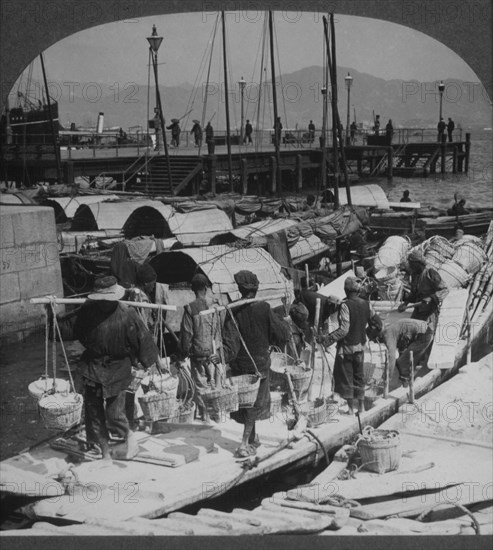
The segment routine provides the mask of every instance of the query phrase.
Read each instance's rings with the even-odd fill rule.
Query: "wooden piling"
[[[465,163],[464,170],[466,173],[468,172],[469,164],[470,147],[471,143],[471,134],[466,132],[465,136],[466,140],[465,147]]]
[[[442,174],[444,174],[446,170],[446,137],[447,136],[443,135],[442,140],[440,144],[440,170]]]
[[[277,166],[276,157],[272,156],[270,158],[270,166],[271,188],[271,192],[275,194],[277,187],[277,180],[276,176],[277,172]]]
[[[388,152],[388,162],[387,175],[387,179],[392,182],[393,176],[393,172],[394,152],[393,147],[389,147]]]
[[[457,165],[458,153],[457,146],[453,146],[453,150],[452,167],[452,171],[454,174],[457,173]]]
[[[217,159],[216,155],[211,155],[209,158],[209,182],[211,191],[214,195],[216,192],[216,177]]]
[[[301,155],[296,155],[296,173],[297,191],[300,192],[302,191],[303,181],[302,157]]]
[[[247,159],[243,157],[240,161],[240,174],[241,178],[242,192],[244,195],[248,194],[248,180]]]

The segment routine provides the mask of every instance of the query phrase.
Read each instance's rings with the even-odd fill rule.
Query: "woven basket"
[[[44,395],[53,393],[53,378],[47,378],[44,376],[29,384],[28,389],[29,394],[36,404]],[[68,395],[70,388],[70,382],[64,379],[56,378],[55,385],[55,393]]]
[[[238,395],[238,404],[239,408],[252,408],[257,398],[260,382],[260,378],[254,375],[247,374],[233,377],[233,383],[236,387]]]
[[[178,402],[175,396],[159,392],[155,390],[152,390],[139,398],[139,401],[145,420],[153,422],[162,419],[167,419],[173,416],[178,406]]]
[[[208,411],[211,415],[218,416],[223,416],[219,413],[227,413],[237,411],[239,407],[237,387],[233,385],[231,388],[221,388],[202,393],[201,396]]]
[[[167,422],[172,423],[189,423],[193,422],[196,406],[194,402],[184,403],[180,404],[178,408],[173,417],[168,418]]]
[[[298,396],[304,393],[309,387],[312,371],[310,370],[306,370],[302,367],[297,365],[289,365],[285,367],[289,373],[293,384],[293,388]],[[274,370],[271,373],[271,389],[275,390],[280,387],[280,391],[289,392],[289,387],[287,381],[286,374],[284,372],[278,372]]]
[[[145,370],[141,369],[137,369],[132,367],[132,380],[128,388],[127,387],[127,391],[134,393],[136,392],[145,376]]]
[[[286,366],[295,365],[296,363],[295,359],[288,355],[282,352],[273,351],[270,354],[271,363],[270,368],[273,372],[284,373]]]
[[[380,438],[369,441],[365,439],[360,439],[358,443],[358,448],[361,456],[362,466],[365,469],[380,474],[398,469],[400,463],[401,453],[401,445],[399,433],[388,430],[375,430],[372,435]],[[384,439],[379,439],[391,435],[394,437],[388,437]]]
[[[330,398],[326,398],[326,421],[329,421],[336,416],[337,416],[339,410],[339,406],[337,401],[333,400]]]
[[[327,421],[327,407],[324,399],[319,399],[313,402],[311,401],[304,403],[300,404],[300,408],[302,412],[307,418],[311,426],[316,426],[323,423]]]
[[[82,414],[83,402],[83,396],[76,393],[70,393],[65,395],[61,394],[46,395],[39,400],[38,405],[40,416],[45,428],[53,430],[65,431],[80,423]]]

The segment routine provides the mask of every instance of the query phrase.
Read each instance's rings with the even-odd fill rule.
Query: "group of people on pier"
[[[235,454],[238,458],[253,455],[260,444],[255,423],[270,416],[270,352],[272,346],[290,350],[295,356],[316,341],[326,349],[335,344],[337,348],[334,370],[334,391],[347,401],[347,413],[364,412],[364,350],[368,338],[385,343],[388,349],[390,377],[396,366],[402,383],[407,386],[410,376],[410,353],[414,355],[415,364],[421,364],[433,339],[438,317],[439,305],[448,292],[437,271],[427,266],[422,253],[414,251],[408,257],[411,291],[399,308],[403,312],[411,302],[415,308],[411,317],[386,326],[372,308],[361,280],[352,276],[344,279],[345,300],[323,296],[305,283],[296,293],[295,302],[272,309],[268,302],[256,299],[259,281],[254,272],[242,270],[233,275],[243,301],[219,314],[208,297],[209,279],[201,273],[196,273],[190,283],[196,298],[184,308],[175,363],[180,368],[189,368],[194,387],[198,419],[210,423],[211,415],[203,399],[204,393],[221,387],[223,378],[218,374],[227,364],[231,375],[254,374],[260,377],[260,386],[254,406],[230,414],[233,419],[244,425],[243,437]],[[165,322],[155,309],[146,317],[119,301],[162,302],[163,298],[156,295],[156,271],[144,261],[125,282],[123,272],[96,278],[92,294],[80,308],[58,320],[63,339],[78,339],[84,348],[79,369],[80,381],[85,400],[85,420],[88,448],[99,448],[104,459],[131,459],[138,451],[135,439],[134,394],[129,393],[133,366],[138,365],[155,374],[170,369],[162,360],[153,334],[156,323]],[[329,330],[328,318],[337,314],[337,329]],[[321,300],[319,325],[315,327],[317,299]],[[121,443],[110,447],[110,432],[116,435]],[[184,366],[188,358],[190,367]]]

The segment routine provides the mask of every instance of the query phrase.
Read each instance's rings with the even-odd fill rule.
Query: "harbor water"
[[[441,209],[450,208],[454,202],[454,193],[466,200],[466,208],[493,208],[493,137],[491,131],[479,131],[471,134],[471,149],[469,169],[468,173],[448,174],[443,175],[439,173],[433,174],[426,178],[408,178],[394,177],[391,184],[386,178],[379,178],[371,181],[382,186],[390,201],[399,201],[402,196],[404,190],[409,189],[412,202],[420,202],[422,207],[433,207]]]

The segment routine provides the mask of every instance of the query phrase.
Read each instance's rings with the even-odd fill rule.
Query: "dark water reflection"
[[[466,207],[493,207],[493,133],[484,131],[471,134],[471,154],[468,174],[447,174],[443,176],[436,174],[426,178],[394,178],[391,184],[384,178],[379,178],[371,181],[380,184],[391,201],[399,201],[405,189],[409,189],[412,200],[421,202],[422,206],[433,206],[439,208],[449,208],[454,201],[454,192],[466,199]]]

